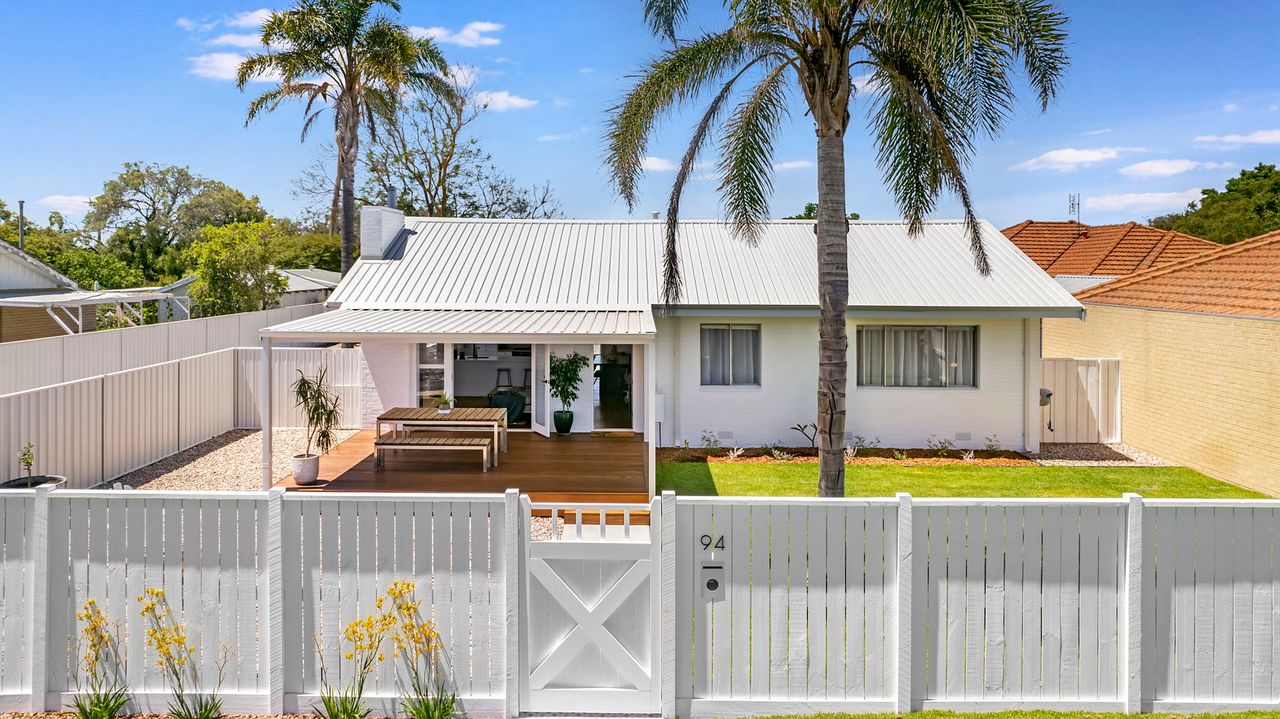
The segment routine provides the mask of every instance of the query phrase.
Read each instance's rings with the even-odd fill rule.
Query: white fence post
[[[520,628],[519,623],[520,611],[519,604],[520,572],[519,547],[526,540],[520,519],[520,498],[518,489],[508,489],[504,496],[504,515],[503,578],[505,623],[506,631],[504,653],[504,715],[509,718],[517,717],[520,713],[519,701],[520,695]]]
[[[31,548],[32,568],[29,595],[30,604],[28,616],[27,633],[31,679],[30,709],[33,713],[46,711],[46,698],[48,682],[49,589],[49,557],[48,550],[50,503],[49,498],[50,486],[44,485],[36,489],[33,510],[32,532],[27,540]]]
[[[1125,492],[1124,497],[1127,501],[1127,528],[1124,595],[1126,604],[1124,627],[1123,703],[1125,713],[1141,713],[1143,666],[1142,656],[1143,570],[1143,500],[1139,494]]]
[[[661,565],[659,569],[660,593],[657,622],[659,627],[660,652],[659,657],[659,695],[661,716],[665,719],[673,719],[676,715],[676,565],[676,494],[670,490],[665,490],[658,501],[660,538],[651,536],[651,541],[660,541]]]
[[[264,627],[262,657],[268,693],[268,714],[283,715],[284,683],[283,649],[284,643],[283,614],[284,610],[282,554],[282,502],[285,490],[281,488],[273,488],[268,493],[261,545],[264,551],[262,573],[260,577],[261,599],[264,603],[260,608]]]
[[[898,507],[897,524],[897,571],[894,609],[896,617],[895,635],[896,641],[895,653],[896,661],[894,703],[896,714],[910,713],[913,707],[912,680],[915,657],[913,651],[914,642],[912,637],[914,616],[913,579],[914,560],[913,551],[913,501],[911,495],[897,492]]]

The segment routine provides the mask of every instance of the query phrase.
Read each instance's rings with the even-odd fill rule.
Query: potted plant
[[[562,404],[562,409],[552,413],[556,434],[568,434],[571,430],[574,416],[569,406],[579,397],[579,388],[582,380],[581,373],[589,364],[590,360],[576,351],[561,358],[552,353],[550,359],[550,369],[548,381],[551,395]]]
[[[335,443],[335,432],[341,418],[340,397],[330,390],[326,381],[326,370],[322,368],[314,379],[308,377],[299,369],[299,379],[292,385],[297,407],[301,407],[306,418],[306,446],[303,454],[294,455],[292,459],[292,472],[295,483],[299,485],[311,485],[317,482],[320,455],[328,452]],[[319,453],[312,453],[313,444]]]
[[[440,414],[448,414],[452,408],[453,402],[453,398],[446,394],[441,394],[436,399],[437,409]]]
[[[34,488],[46,484],[53,484],[60,485],[66,483],[66,478],[59,475],[33,475],[33,469],[36,457],[34,446],[31,442],[26,442],[18,455],[18,461],[22,476],[11,479],[0,484],[0,489]]]

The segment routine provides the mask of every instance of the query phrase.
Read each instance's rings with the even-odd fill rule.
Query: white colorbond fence
[[[653,539],[559,540],[554,569],[570,595],[603,578],[599,562],[654,552],[652,616],[593,616],[588,602],[578,612],[580,622],[593,622],[586,642],[572,639],[575,622],[559,622],[564,642],[600,650],[645,621],[656,628],[652,712],[684,717],[841,711],[988,710],[1017,708],[1181,712],[1280,708],[1280,501],[1141,500],[911,499],[824,500],[680,498],[667,494],[651,503]],[[528,708],[527,637],[555,641],[530,627],[526,565],[550,551],[546,541],[531,541],[516,492],[499,495],[130,492],[39,489],[0,493],[0,611],[0,710],[58,708],[74,689],[68,664],[75,609],[90,597],[123,626],[127,669],[138,710],[160,710],[164,690],[141,636],[136,597],[147,587],[162,587],[202,651],[206,677],[217,646],[232,651],[224,692],[229,713],[307,712],[317,698],[320,662],[310,638],[319,638],[328,671],[343,671],[336,639],[346,622],[373,610],[377,595],[396,579],[412,579],[448,650],[453,679],[470,714],[513,716]],[[389,661],[369,685],[375,713],[387,712],[398,687]],[[714,601],[703,597],[703,563],[722,567],[725,597]],[[559,689],[573,689],[573,664],[561,666]],[[583,650],[576,661],[598,663],[601,654]]]
[[[33,473],[65,475],[71,488],[86,488],[111,480],[235,428],[259,428],[260,369],[261,349],[234,348],[8,395],[0,395],[0,482],[22,475],[16,458],[27,441],[33,444],[36,457]],[[359,348],[275,348],[273,392],[275,427],[303,426],[305,422],[293,405],[290,386],[299,369],[313,375],[320,367],[328,367],[328,381],[343,400],[343,426],[358,426],[360,413]]]
[[[1121,359],[1091,359],[1047,358],[1042,360],[1042,386],[1053,392],[1052,404],[1041,411],[1041,441],[1053,443],[1115,443],[1121,441]]]
[[[0,395],[14,393],[106,374],[115,373],[236,347],[257,346],[259,329],[324,312],[323,304],[310,304],[262,311],[162,323],[157,324],[14,342],[0,343]]]

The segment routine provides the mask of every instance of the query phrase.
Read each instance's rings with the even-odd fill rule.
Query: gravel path
[[[233,430],[114,480],[140,489],[220,491],[255,491],[261,489],[261,432],[257,430]],[[304,450],[306,430],[299,428],[284,428],[273,430],[273,476],[277,481],[290,474],[290,458]],[[355,434],[356,430],[338,430],[337,439],[340,443]]]
[[[1111,444],[1077,444],[1043,443],[1039,454],[1027,455],[1039,464],[1045,466],[1173,466],[1173,464],[1156,456],[1121,443]]]

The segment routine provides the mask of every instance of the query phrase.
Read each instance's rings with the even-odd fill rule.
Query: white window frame
[[[877,390],[975,390],[980,388],[980,356],[981,350],[980,325],[958,324],[949,325],[921,324],[867,324],[856,326],[854,340],[856,359],[854,367],[855,385],[858,389]],[[973,335],[972,350],[973,384],[950,385],[950,371],[943,371],[943,385],[888,385],[888,373],[890,365],[888,356],[889,344],[885,339],[892,329],[928,329],[943,330],[944,346],[948,345],[946,337],[948,332],[953,329],[971,330]],[[861,348],[860,334],[863,329],[874,329],[882,331],[881,384],[862,384],[862,369],[863,355]],[[945,363],[949,367],[953,358],[946,356]]]
[[[764,348],[762,342],[763,333],[761,323],[730,323],[714,322],[700,324],[698,328],[699,334],[699,386],[703,388],[760,388],[762,384],[762,369]],[[701,369],[702,347],[702,333],[704,329],[725,329],[729,331],[729,341],[727,345],[728,356],[728,368],[729,382],[721,384],[703,382]],[[755,373],[756,381],[748,383],[738,383],[733,380],[733,333],[734,329],[755,331],[757,335],[756,344],[757,349]]]
[[[453,397],[453,343],[431,342],[419,342],[412,345],[412,377],[411,381],[415,398],[418,406],[422,406],[422,390],[419,383],[420,369],[444,369],[443,393],[448,396]],[[420,362],[420,345],[439,344],[442,348],[442,362],[433,364]]]

